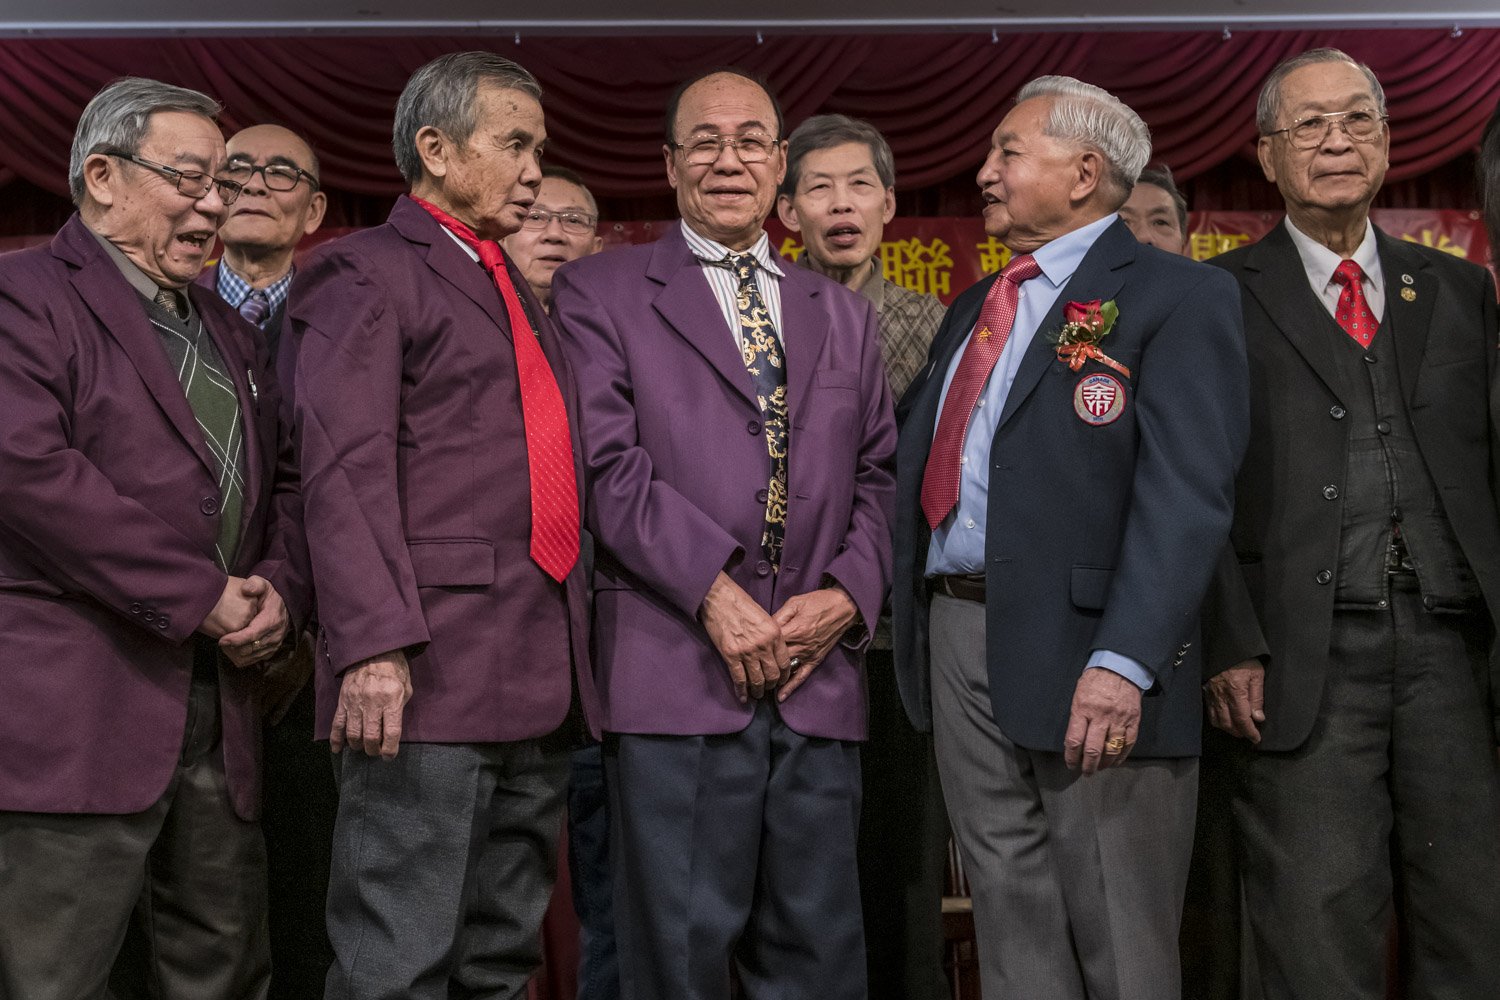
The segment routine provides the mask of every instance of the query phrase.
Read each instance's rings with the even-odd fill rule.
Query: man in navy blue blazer
[[[1236,288],[1211,268],[1139,244],[1117,214],[1150,155],[1150,135],[1138,116],[1107,92],[1065,77],[1045,77],[1028,84],[998,129],[980,174],[986,229],[1014,254],[1002,273],[961,294],[947,314],[925,368],[902,399],[893,599],[898,680],[913,723],[933,730],[945,797],[973,894],[984,996],[1158,1000],[1180,996],[1177,932],[1191,851],[1201,719],[1197,643],[1199,606],[1231,520],[1233,478],[1248,437],[1247,372]]]

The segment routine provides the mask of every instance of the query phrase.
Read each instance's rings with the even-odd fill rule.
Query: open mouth
[[[825,233],[825,239],[832,247],[840,249],[847,249],[856,247],[860,241],[861,231],[858,227],[850,224],[840,224],[832,227]]]
[[[1003,204],[1002,200],[995,195],[986,190],[982,192],[982,199],[986,207],[995,204]]]
[[[214,237],[214,233],[210,231],[195,231],[177,234],[176,241],[198,252],[205,250]]]

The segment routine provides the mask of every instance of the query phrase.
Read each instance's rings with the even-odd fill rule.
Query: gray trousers
[[[530,740],[501,744],[402,744],[395,760],[385,761],[346,747],[338,761],[339,798],[328,897],[328,931],[336,957],[325,986],[327,1000],[505,1000],[525,996],[527,983],[541,962],[540,927],[554,881],[570,754]]]
[[[993,721],[986,661],[984,605],[935,594],[931,608],[931,653],[936,753],[949,815],[972,893],[984,1000],[1174,1000],[1181,995],[1177,939],[1192,844],[1197,785],[1197,759],[1131,761],[1087,778],[1067,768],[1060,753],[1032,751],[1009,741]]]
[[[146,811],[128,815],[0,813],[0,1000],[97,1000],[107,995],[123,1000],[257,1000],[266,996],[270,969],[266,920],[266,855],[258,824],[238,819],[230,804],[222,761],[217,685],[194,680],[180,761],[162,797]]]
[[[740,733],[710,736],[619,735],[607,742],[605,759],[610,807],[610,853],[621,989],[624,1000],[729,1000],[731,963],[737,969],[746,1000],[866,1000],[866,973],[856,855],[860,789],[859,751],[854,743],[806,737],[789,730],[768,698],[761,701],[748,727]]]
[[[1386,995],[1384,944],[1393,901],[1400,916],[1403,979],[1397,994],[1407,1000],[1473,1000],[1500,997],[1500,782],[1486,708],[1474,674],[1485,669],[1491,629],[1483,613],[1463,616],[1426,613],[1416,591],[1393,589],[1389,610],[1336,612],[1322,709],[1307,742],[1294,752],[1246,752],[1235,811],[1246,856],[1245,888],[1266,1000],[1378,1000]]]

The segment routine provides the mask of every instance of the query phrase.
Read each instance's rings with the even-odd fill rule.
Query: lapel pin
[[[1411,275],[1407,274],[1402,274],[1401,278],[1402,282],[1406,285],[1410,285],[1414,284],[1414,280]]]
[[[1417,298],[1415,291],[1409,287],[1403,287],[1401,290],[1401,296],[1404,301],[1409,302],[1413,302]]]
[[[252,401],[258,403],[258,389],[252,371],[247,368],[246,375],[248,384],[252,397]]]

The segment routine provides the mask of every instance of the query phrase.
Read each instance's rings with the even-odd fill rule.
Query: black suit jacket
[[[1231,555],[1222,560],[1206,605],[1207,666],[1212,674],[1254,657],[1266,659],[1265,721],[1260,749],[1293,750],[1307,739],[1319,711],[1329,649],[1342,519],[1342,499],[1350,428],[1341,415],[1352,387],[1342,384],[1324,307],[1311,290],[1298,252],[1283,223],[1256,244],[1213,259],[1240,282],[1251,371],[1251,443],[1237,483]],[[1460,545],[1477,578],[1492,617],[1500,610],[1500,509],[1495,501],[1497,316],[1495,290],[1486,270],[1429,248],[1395,239],[1375,230],[1386,290],[1384,317],[1378,337],[1394,337],[1398,374],[1416,439]],[[1323,490],[1331,484],[1340,496],[1327,500]],[[1491,678],[1479,678],[1483,689],[1492,689]]]
[[[1248,431],[1246,363],[1236,287],[1215,269],[1138,244],[1124,224],[1116,222],[1092,246],[1027,349],[991,446],[986,547],[987,662],[994,719],[1011,740],[1028,748],[1061,752],[1074,690],[1093,648],[1108,649],[1140,661],[1156,676],[1144,707],[1136,756],[1185,756],[1198,754],[1201,732],[1198,620],[1201,599],[1231,523],[1232,484]],[[919,505],[921,485],[948,365],[971,330],[993,277],[964,292],[947,312],[925,367],[902,398],[893,594],[894,648],[901,696],[915,726],[926,731],[931,724],[925,567],[930,534]],[[1067,301],[1115,300],[1120,318],[1100,347],[1130,370],[1123,413],[1108,425],[1092,426],[1075,413],[1075,393],[1083,378],[1111,371],[1093,360],[1076,373],[1057,357],[1048,335],[1058,332]]]

